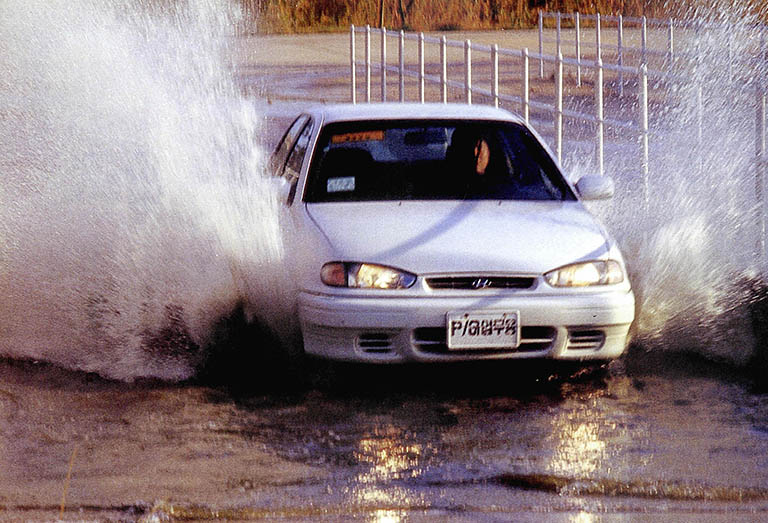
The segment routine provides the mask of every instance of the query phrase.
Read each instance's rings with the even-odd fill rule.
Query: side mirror
[[[610,199],[614,194],[614,183],[611,177],[596,175],[585,175],[576,182],[576,189],[581,199],[586,200],[591,200]]]

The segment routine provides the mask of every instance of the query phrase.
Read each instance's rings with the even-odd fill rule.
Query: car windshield
[[[550,157],[537,140],[524,126],[509,122],[441,121],[410,120],[402,121],[348,122],[329,124],[320,135],[306,187],[304,201],[312,202],[406,200],[576,200],[574,195]]]

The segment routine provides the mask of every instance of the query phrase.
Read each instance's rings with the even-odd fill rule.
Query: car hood
[[[397,201],[393,202],[363,202],[307,204],[307,211],[311,219],[327,239],[339,260],[376,263],[395,267],[419,274],[469,272],[509,272],[538,274],[577,261],[598,258],[610,250],[610,240],[601,225],[577,202],[487,201]]]

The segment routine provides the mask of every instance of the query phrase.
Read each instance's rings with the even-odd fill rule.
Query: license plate
[[[517,348],[520,344],[519,311],[457,311],[446,314],[447,324],[447,345],[449,349]]]

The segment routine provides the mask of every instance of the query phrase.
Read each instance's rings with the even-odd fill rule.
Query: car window
[[[275,176],[281,176],[289,153],[295,143],[297,138],[307,122],[309,118],[307,115],[299,115],[292,123],[281,139],[274,151],[270,159],[270,173]]]
[[[297,184],[304,158],[307,152],[310,139],[313,127],[312,119],[308,119],[289,154],[286,161],[283,176],[291,186],[287,202],[288,205],[291,205],[295,196]]]
[[[575,196],[552,160],[534,135],[524,126],[509,122],[439,121],[410,120],[412,121],[346,122],[327,125],[319,138],[305,193],[305,201],[312,202],[402,200],[576,200]]]

